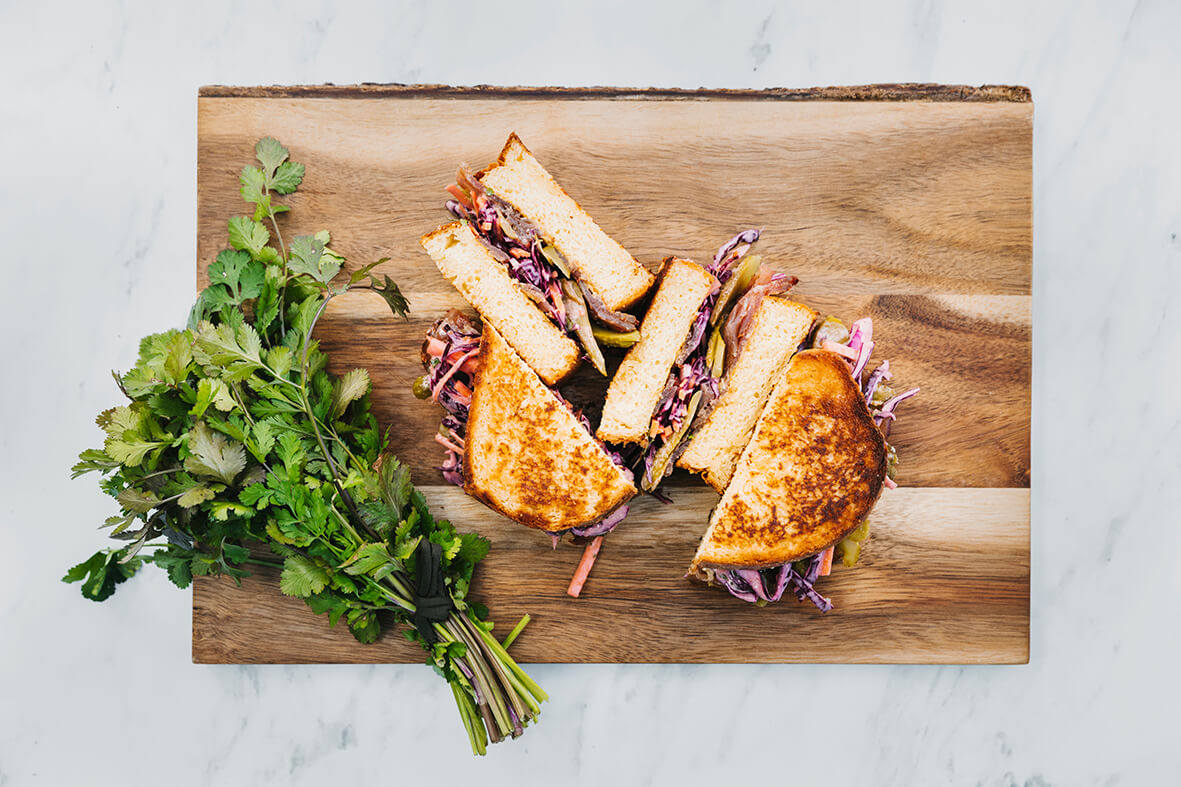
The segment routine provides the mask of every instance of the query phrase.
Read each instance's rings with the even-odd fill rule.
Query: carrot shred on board
[[[831,572],[832,564],[834,555],[835,545],[833,545],[826,549],[821,555],[821,560],[819,576],[828,576]]]
[[[567,591],[569,596],[577,598],[580,594],[599,551],[603,540],[603,535],[595,537],[587,546],[575,572]]]

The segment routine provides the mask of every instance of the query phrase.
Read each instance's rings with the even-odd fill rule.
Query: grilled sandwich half
[[[574,413],[539,377],[491,324],[484,325],[464,448],[464,491],[502,514],[525,525],[553,533],[582,527],[605,519],[637,493],[629,470],[617,465]]]
[[[852,379],[848,363],[836,354],[821,350],[805,350],[794,355],[770,396],[720,501],[711,514],[708,528],[691,563],[690,574],[709,582],[717,571],[763,570],[778,567],[819,553],[847,536],[862,522],[878,498],[887,473],[886,443],[871,414],[859,386]]]

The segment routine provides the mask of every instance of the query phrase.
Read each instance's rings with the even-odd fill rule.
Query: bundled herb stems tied
[[[257,165],[242,169],[241,194],[254,212],[228,220],[229,244],[208,268],[209,284],[199,295],[184,330],[172,330],[143,338],[136,367],[115,379],[128,402],[100,413],[96,422],[107,433],[103,447],[82,452],[73,477],[97,470],[102,490],[117,500],[120,511],[103,525],[121,546],[100,551],[68,571],[63,581],[80,582],[83,596],[101,602],[147,562],[161,567],[178,587],[188,587],[194,575],[248,576],[250,564],[281,568],[280,591],[300,598],[335,626],[342,618],[360,643],[376,641],[385,615],[406,625],[405,636],[427,650],[429,662],[450,684],[474,752],[484,754],[487,743],[521,734],[547,696],[506,652],[527,617],[502,642],[493,636],[485,607],[466,598],[473,571],[490,546],[485,539],[434,519],[404,467],[390,454],[369,407],[370,375],[362,368],[334,377],[312,333],[328,302],[350,290],[367,289],[384,298],[395,315],[405,315],[409,305],[393,281],[370,274],[377,262],[342,276],[343,258],[330,250],[328,232],[283,240],[277,216],[291,208],[275,198],[293,193],[302,181],[304,166],[289,160],[288,150],[268,136],[256,144]]]

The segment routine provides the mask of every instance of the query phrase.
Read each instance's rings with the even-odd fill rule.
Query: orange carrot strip
[[[828,576],[831,572],[832,564],[834,555],[835,545],[833,545],[826,549],[821,555],[821,560],[819,576]]]
[[[578,598],[587,579],[592,566],[601,547],[603,535],[595,537],[587,546],[572,579],[567,592],[569,596]]]
[[[439,381],[432,392],[432,401],[438,401],[438,397],[447,381],[457,373],[467,359],[474,356],[479,352],[479,347],[465,354],[461,358]]]

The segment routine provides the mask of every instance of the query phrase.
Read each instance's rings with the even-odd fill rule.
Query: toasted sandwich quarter
[[[820,552],[850,534],[865,518],[880,494],[886,473],[886,446],[846,362],[835,354],[815,349],[797,353],[776,385],[719,503],[713,510],[707,530],[689,569],[700,576],[699,569],[769,568]]]
[[[615,464],[566,404],[557,398],[492,325],[485,324],[464,446],[464,491],[507,517],[531,527],[554,532],[597,522],[636,494],[630,472]]]
[[[639,341],[628,352],[609,385],[597,435],[604,441],[619,443],[644,442],[647,438],[654,412],[664,390],[670,371],[687,339],[701,306],[718,285],[716,278],[701,266],[688,260],[669,258],[661,274],[660,283],[641,325]]]
[[[502,264],[495,260],[468,223],[454,221],[424,236],[420,242],[442,273],[476,309],[487,323],[495,327],[547,385],[555,385],[577,368],[581,353],[574,341],[547,318],[513,281]]]
[[[562,189],[525,146],[514,132],[507,141],[496,163],[476,175],[477,179],[497,195],[511,204],[524,216],[533,222],[569,263],[578,270],[585,283],[595,290],[610,309],[618,310],[633,304],[647,292],[654,280],[653,274],[641,265],[617,242],[607,235],[587,213]]]
[[[741,351],[723,378],[721,397],[715,401],[703,424],[692,433],[688,446],[678,461],[678,466],[701,474],[708,484],[721,494],[729,482],[742,450],[748,443],[773,386],[780,377],[792,355],[809,332],[818,313],[803,304],[772,297],[764,297],[756,311],[750,329],[741,346]]]

